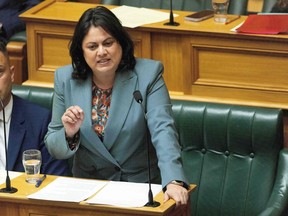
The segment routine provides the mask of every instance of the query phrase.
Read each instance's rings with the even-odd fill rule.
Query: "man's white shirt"
[[[6,160],[5,149],[4,134],[3,115],[3,110],[1,110],[0,113],[0,170],[5,170],[6,168]],[[13,103],[13,98],[12,96],[10,101],[5,108],[5,115],[6,137],[6,141],[7,145],[8,145],[9,135],[10,128],[11,118]],[[7,147],[8,150],[8,146]]]

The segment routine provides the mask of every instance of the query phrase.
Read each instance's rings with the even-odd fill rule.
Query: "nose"
[[[107,51],[105,47],[101,45],[101,46],[98,47],[98,55],[103,55],[107,53]]]

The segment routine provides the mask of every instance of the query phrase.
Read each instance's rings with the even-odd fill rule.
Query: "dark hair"
[[[0,40],[0,52],[1,52],[7,57],[8,57],[7,48],[6,47],[6,43],[4,41]]]
[[[130,69],[134,69],[136,62],[134,55],[134,45],[132,40],[130,36],[126,31],[119,20],[110,10],[105,7],[101,6],[97,6],[97,7],[86,10],[80,18],[75,28],[74,34],[70,43],[70,55],[72,59],[72,65],[74,70],[71,76],[75,79],[86,79],[88,74],[91,73],[91,69],[86,62],[83,55],[82,44],[84,38],[88,32],[91,26],[101,27],[109,34],[119,43],[122,48],[122,58],[119,64],[117,71],[121,71],[123,68]]]
[[[278,0],[273,6],[271,10],[272,13],[288,13],[288,0]]]

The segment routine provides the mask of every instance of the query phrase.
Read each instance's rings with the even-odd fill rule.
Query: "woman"
[[[113,180],[115,181],[148,182],[146,130],[146,117],[151,135],[153,146],[150,153],[151,161],[151,179],[153,183],[162,183],[165,192],[164,201],[173,198],[177,205],[186,204],[188,199],[187,182],[182,168],[178,138],[174,123],[169,95],[162,76],[163,68],[161,62],[145,59],[135,59],[134,54],[133,42],[115,15],[105,7],[100,6],[84,12],[77,25],[70,46],[70,54],[72,58],[72,65],[62,67],[55,71],[55,92],[52,119],[45,140],[46,145],[52,155],[58,158],[68,158],[74,155],[73,170],[73,176],[78,177]],[[143,97],[143,106],[146,110],[145,116],[141,105],[132,97],[135,90],[140,91]]]

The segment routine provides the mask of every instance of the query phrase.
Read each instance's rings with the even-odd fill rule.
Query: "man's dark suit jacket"
[[[25,30],[25,22],[19,18],[19,15],[23,12],[40,3],[43,0],[0,0],[0,21],[3,25],[5,33],[6,39],[8,39],[14,34],[17,32]]]
[[[45,135],[47,131],[48,125],[51,119],[51,112],[47,109],[41,107],[17,96],[13,95],[13,107],[12,111],[10,128],[8,146],[8,170],[24,172],[24,168],[22,162],[22,154],[24,150],[31,149],[39,149],[42,154],[42,160],[41,173],[51,174],[56,175],[68,175],[68,164],[66,160],[56,160],[51,157],[47,150],[43,141]]]

